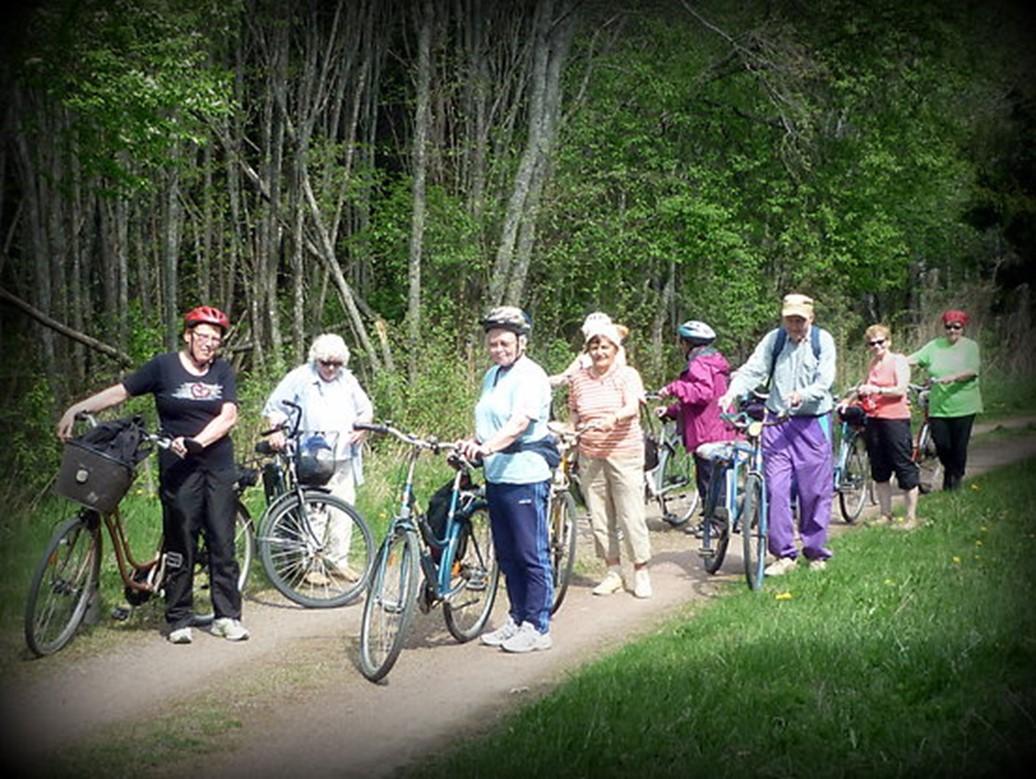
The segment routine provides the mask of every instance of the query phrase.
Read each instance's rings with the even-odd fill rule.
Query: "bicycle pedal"
[[[715,557],[715,550],[711,549],[712,548],[707,549],[702,547],[698,547],[696,551],[698,556],[704,559],[709,559]]]

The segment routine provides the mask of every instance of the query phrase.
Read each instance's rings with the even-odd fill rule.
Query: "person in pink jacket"
[[[696,483],[703,509],[707,504],[709,487],[713,469],[713,461],[697,456],[696,449],[703,444],[734,439],[734,431],[726,426],[720,418],[720,408],[715,401],[727,391],[730,375],[730,366],[727,360],[713,345],[717,335],[709,325],[701,321],[691,320],[679,325],[677,332],[687,364],[678,378],[661,389],[658,395],[677,401],[666,408],[661,408],[656,411],[660,417],[676,419],[686,451],[694,455]],[[695,532],[697,528],[689,527],[687,532]]]

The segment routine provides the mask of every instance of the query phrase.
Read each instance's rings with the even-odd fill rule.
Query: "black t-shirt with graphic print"
[[[226,402],[236,403],[236,383],[233,369],[224,359],[217,358],[202,377],[191,373],[184,368],[177,352],[157,356],[123,379],[122,384],[131,396],[153,393],[162,432],[174,437],[192,438],[202,431],[209,422],[218,415]],[[189,457],[210,466],[221,467],[233,465],[233,445],[228,434],[199,453]],[[168,460],[164,451],[161,457],[163,467],[176,460]]]

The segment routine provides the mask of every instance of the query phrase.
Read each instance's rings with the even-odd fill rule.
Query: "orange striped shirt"
[[[595,377],[589,368],[581,370],[571,378],[569,392],[569,408],[578,416],[580,424],[585,424],[615,413],[635,399],[638,404],[644,397],[644,387],[638,372],[630,366],[616,364],[603,377]],[[580,439],[579,452],[589,457],[604,458],[614,455],[627,456],[643,454],[644,444],[638,411],[631,418],[620,421],[609,431],[586,431]]]

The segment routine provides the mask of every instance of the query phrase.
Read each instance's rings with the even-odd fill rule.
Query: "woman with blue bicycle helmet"
[[[730,440],[734,434],[720,419],[720,410],[715,401],[727,391],[730,377],[730,366],[727,359],[713,346],[717,334],[707,323],[697,320],[688,320],[679,325],[676,330],[686,365],[678,378],[661,389],[658,394],[663,398],[672,398],[675,402],[666,408],[659,408],[656,413],[661,417],[676,419],[685,450],[694,456],[696,481],[702,511],[706,510],[713,467],[712,461],[699,456],[695,451],[703,444]]]
[[[495,552],[505,579],[510,605],[507,621],[500,627],[481,636],[481,643],[516,653],[551,649],[550,620],[553,598],[547,511],[552,469],[538,449],[549,437],[547,426],[551,397],[550,385],[545,371],[525,354],[532,323],[526,313],[513,305],[493,308],[481,322],[492,364],[483,377],[481,394],[475,409],[475,437],[460,443],[461,453],[469,460],[483,459],[488,505]]]

